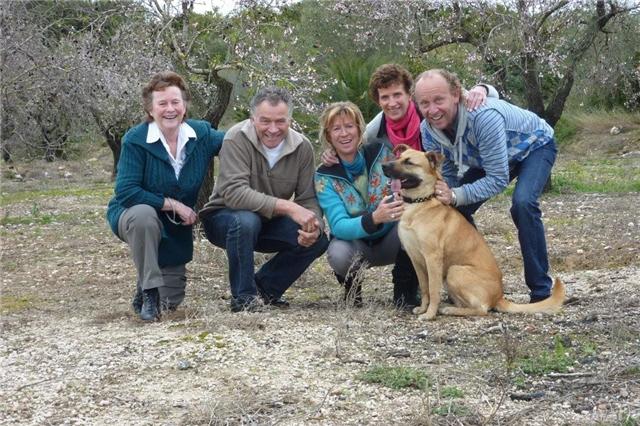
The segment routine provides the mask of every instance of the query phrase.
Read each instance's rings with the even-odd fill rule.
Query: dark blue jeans
[[[533,151],[521,162],[514,164],[510,171],[510,180],[517,179],[512,197],[511,216],[518,232],[518,237],[524,264],[525,283],[530,288],[530,295],[532,299],[549,296],[553,282],[549,274],[549,265],[544,227],[541,217],[541,211],[539,205],[539,199],[551,172],[557,153],[556,142],[552,141]],[[478,169],[469,169],[461,179],[460,185],[473,182],[485,176],[484,170]],[[475,226],[472,216],[486,200],[477,203],[458,207],[467,220]]]
[[[268,220],[253,212],[245,210],[236,210],[224,208],[211,213],[202,220],[207,238],[214,245],[226,249],[228,260],[230,285],[232,296],[238,303],[245,303],[256,297],[258,293],[257,287],[268,296],[275,299],[279,298],[308,267],[313,261],[324,253],[328,245],[328,239],[324,234],[310,247],[300,246],[297,242],[299,225],[287,216],[276,217]],[[277,253],[260,268],[258,272],[254,274],[254,251],[265,253]]]

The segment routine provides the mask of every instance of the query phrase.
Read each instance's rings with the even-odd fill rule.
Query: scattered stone
[[[511,400],[530,401],[545,396],[545,392],[541,391],[536,391],[538,392],[526,393],[514,393],[510,394],[510,396]]]
[[[186,370],[194,367],[192,365],[189,360],[179,360],[177,364],[178,371],[179,370]]]
[[[387,354],[389,357],[400,358],[407,358],[411,357],[410,351],[404,348],[398,348],[400,349],[393,350],[388,352]]]

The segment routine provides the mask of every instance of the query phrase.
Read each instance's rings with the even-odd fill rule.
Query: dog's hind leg
[[[454,316],[484,316],[488,315],[488,310],[481,308],[471,308],[451,306],[447,306],[439,308],[439,313],[443,315]]]
[[[457,265],[450,268],[447,275],[447,287],[448,293],[455,305],[443,307],[439,310],[439,314],[458,316],[486,316],[491,306],[491,297],[488,293],[488,290],[493,288],[495,284],[476,275],[476,271],[464,266]]]

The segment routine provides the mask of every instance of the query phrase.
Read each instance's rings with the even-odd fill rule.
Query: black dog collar
[[[416,199],[409,198],[404,196],[402,197],[404,202],[411,203],[417,203],[424,202],[429,200],[435,196],[435,193],[432,193],[432,194],[426,197],[414,198]]]

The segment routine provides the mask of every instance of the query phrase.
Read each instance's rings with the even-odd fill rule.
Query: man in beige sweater
[[[209,242],[226,250],[229,264],[229,278],[232,296],[230,309],[235,312],[246,310],[253,311],[265,304],[280,307],[288,306],[282,295],[316,258],[323,254],[329,244],[323,229],[322,214],[316,199],[313,182],[314,156],[312,145],[306,137],[291,128],[292,101],[289,93],[281,88],[267,87],[260,90],[251,101],[251,117],[235,125],[226,133],[219,157],[220,161],[219,174],[211,198],[199,213]],[[255,273],[254,269],[254,252],[277,253]]]

